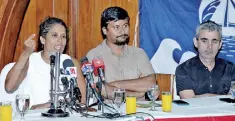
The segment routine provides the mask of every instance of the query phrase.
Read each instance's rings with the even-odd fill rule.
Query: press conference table
[[[172,105],[172,112],[168,113],[166,112],[162,112],[161,107],[158,107],[158,111],[149,111],[149,108],[137,108],[137,112],[143,112],[148,113],[154,116],[155,120],[160,121],[196,121],[200,120],[207,121],[217,121],[221,120],[226,121],[235,121],[235,107],[233,103],[228,103],[220,101],[219,98],[226,97],[232,97],[227,95],[228,96],[222,96],[210,97],[200,98],[188,99],[184,100],[191,104],[187,106],[179,106],[175,104]],[[43,117],[41,116],[41,112],[47,111],[45,110],[29,110],[25,116],[25,117],[27,121],[79,121],[77,120],[84,121],[111,121],[111,119],[97,118],[91,118],[81,117],[80,113],[75,113],[75,112],[68,117],[64,118],[51,118]],[[150,116],[142,114],[140,115],[138,113],[138,116],[143,116],[144,117],[146,121],[148,120],[149,121],[153,119]],[[117,118],[116,121],[128,121],[134,119],[132,118]],[[20,118],[19,115],[15,115],[17,116],[13,116],[13,121],[19,121]],[[125,103],[122,108],[122,112],[125,112]],[[100,112],[95,112],[94,115],[96,115],[100,114]],[[149,103],[147,102],[137,102],[140,103]],[[156,101],[156,103],[161,103],[160,101]]]

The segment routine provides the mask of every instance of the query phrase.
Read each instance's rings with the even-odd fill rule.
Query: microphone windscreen
[[[67,59],[63,61],[63,68],[66,69],[68,67],[74,67],[74,64],[71,59]]]
[[[95,59],[92,60],[92,64],[94,67],[94,73],[96,77],[98,74],[98,69],[101,68],[104,70],[105,67],[103,59],[99,58]]]
[[[55,63],[56,53],[54,52],[49,52],[50,61],[50,65],[55,65]]]
[[[87,63],[88,62],[88,58],[85,56],[86,57],[82,57],[80,60],[81,64]]]

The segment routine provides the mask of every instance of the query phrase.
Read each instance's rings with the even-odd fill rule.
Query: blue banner
[[[222,26],[223,34],[223,45],[219,53],[219,57],[235,63],[235,0],[139,0],[140,24],[140,47],[144,49],[148,55],[151,60],[151,62],[156,73],[162,73],[175,74],[175,68],[181,63],[197,54],[193,44],[193,39],[197,25],[207,20],[211,20],[217,23]]]

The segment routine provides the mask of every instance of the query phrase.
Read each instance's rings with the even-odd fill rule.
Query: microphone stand
[[[102,88],[102,84],[106,85],[105,84],[105,80],[103,70],[102,68],[98,68],[98,82],[96,86],[97,86],[98,90],[98,93],[95,88],[90,87],[93,94],[94,94],[98,101],[95,103],[89,106],[90,107],[91,107],[97,104],[98,106],[98,110],[101,110],[102,108],[102,115],[105,117],[109,117],[107,118],[113,117],[111,118],[119,116],[120,114],[115,113],[113,114],[108,113],[104,113],[104,108],[105,108],[113,112],[111,109],[115,110],[116,112],[118,111],[114,108],[108,105],[103,102],[103,99],[101,95]],[[90,83],[89,79],[87,79],[87,84],[88,86],[91,85],[91,81]],[[91,77],[92,79],[92,74]],[[88,77],[87,75],[86,77]]]
[[[87,108],[89,106],[89,102],[91,97],[90,98],[91,94],[90,96],[90,91],[92,88],[92,86],[90,80],[94,80],[92,77],[92,76],[91,72],[88,72],[85,74],[90,76],[86,76],[86,102]]]
[[[51,92],[50,94],[51,98],[50,96],[51,102],[50,100],[51,104],[50,109],[46,112],[41,114],[42,116],[49,117],[68,117],[69,115],[69,113],[64,111],[60,108],[62,106],[58,106],[58,98],[60,93],[59,90],[59,85],[60,69],[60,54],[61,53],[57,52],[55,53],[56,57],[55,55],[55,82],[53,81],[54,79],[54,67],[52,66],[50,67],[52,68],[51,71],[51,88],[50,92]],[[54,64],[50,64],[52,65]]]
[[[102,102],[102,94],[101,96],[102,88],[102,82],[100,77],[98,77],[98,82],[96,86],[97,86],[98,90],[98,96]],[[102,114],[104,112],[103,107],[101,102],[99,100],[98,105],[98,110],[101,110],[102,107]]]
[[[98,101],[95,103],[89,106],[90,107],[95,106],[93,105],[98,105],[100,103],[102,107],[102,115],[106,117],[111,117],[109,116],[114,117],[120,114],[115,113],[113,114],[108,113],[104,113],[104,108],[109,109],[107,110],[113,111],[110,109],[114,109],[117,113],[117,109],[116,111],[115,108],[112,107],[104,103],[103,104],[103,99],[101,98],[100,97],[97,91],[95,90],[97,89],[91,88],[92,93],[94,94]],[[88,81],[88,83],[92,83],[90,82]]]
[[[87,82],[86,87],[86,105],[89,106],[90,95],[89,91],[90,89],[90,85],[88,81],[87,79],[87,81],[86,84]]]
[[[98,68],[98,82],[96,83],[96,87],[98,90],[97,91],[91,87],[89,88],[92,88],[93,91],[92,91],[97,99],[97,102],[91,105],[93,105],[97,104],[98,106],[98,110],[100,111],[101,109],[103,114],[104,112],[104,106],[102,100],[103,102],[102,93],[101,95],[102,89],[102,84],[103,80],[102,82],[103,78],[101,77],[105,75],[102,73],[103,69],[102,68]],[[88,81],[87,84],[89,86],[91,82]]]
[[[50,108],[55,108],[53,102],[53,94],[52,96],[53,92],[53,87],[54,83],[53,85],[54,72],[55,62],[55,57],[56,59],[55,55],[51,55],[50,58],[50,75],[51,79],[50,77],[51,82],[50,80],[51,84],[50,95]]]
[[[104,76],[104,70],[102,68],[98,68],[98,86],[97,84],[99,98],[100,98],[102,102],[102,93],[101,95],[102,89],[102,84],[104,83],[105,77],[104,79],[105,74]],[[102,113],[103,111],[103,107],[101,102],[99,102],[98,105],[98,110],[101,110],[101,105],[102,107]]]

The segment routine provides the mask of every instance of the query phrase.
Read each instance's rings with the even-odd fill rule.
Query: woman
[[[24,48],[18,60],[10,70],[6,77],[5,84],[5,88],[8,93],[13,93],[19,88],[25,93],[30,95],[30,106],[32,106],[32,109],[46,107],[50,106],[48,102],[50,99],[49,93],[50,87],[50,59],[49,52],[59,52],[63,53],[69,38],[68,29],[65,23],[59,18],[50,17],[40,24],[39,32],[38,45],[38,52],[34,52],[34,48],[36,47],[36,43],[33,39],[35,36],[35,34],[31,35],[24,43]],[[62,66],[62,64],[65,59],[72,59],[74,64],[77,68],[78,76],[78,87],[80,88],[82,95],[82,102],[85,102],[85,82],[84,78],[81,73],[80,66],[77,60],[72,58],[65,54],[61,54],[60,61]]]

